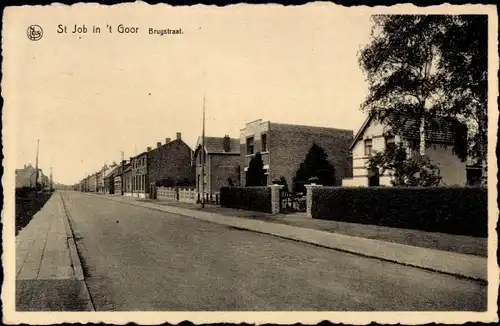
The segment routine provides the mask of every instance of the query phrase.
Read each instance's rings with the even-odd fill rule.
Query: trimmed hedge
[[[487,237],[488,214],[487,201],[487,189],[478,187],[436,187],[432,188],[366,187],[353,188],[345,187],[323,187],[314,189],[312,197],[313,203],[311,211],[313,218],[320,219],[411,229],[434,232],[481,237]]]
[[[220,205],[224,207],[255,211],[271,213],[271,189],[268,187],[222,187],[220,190]]]

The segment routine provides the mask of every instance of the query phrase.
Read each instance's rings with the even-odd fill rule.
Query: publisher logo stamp
[[[38,25],[32,25],[28,27],[27,32],[27,37],[32,41],[37,41],[41,39],[43,35],[43,29]]]

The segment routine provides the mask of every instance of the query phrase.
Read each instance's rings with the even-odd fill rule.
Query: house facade
[[[117,167],[114,174],[113,178],[114,182],[114,194],[119,195],[123,195],[123,189],[122,184],[124,169],[129,166],[127,162],[128,161],[123,160]]]
[[[114,164],[111,165],[111,166],[107,168],[104,172],[103,183],[104,181],[104,193],[107,194],[114,194],[114,178],[118,165]]]
[[[239,185],[240,181],[239,169],[240,157],[240,140],[236,138],[231,138],[227,135],[223,137],[205,137],[204,146],[202,150],[202,140],[199,136],[194,153],[194,160],[196,168],[196,189],[198,193],[202,193],[202,179],[205,183],[204,188],[206,194],[213,196],[220,192],[220,188],[229,185],[228,180],[230,178],[235,186]],[[204,155],[204,177],[202,177],[202,155]]]
[[[140,198],[146,198],[148,191],[148,172],[147,168],[148,152],[152,149],[148,146],[147,150],[132,158],[131,159],[131,169],[132,189],[131,187],[132,196]]]
[[[412,155],[416,152],[410,144],[415,141],[415,136],[419,131],[419,125],[415,121],[409,120],[408,125],[404,132],[390,136],[390,128],[378,122],[373,117],[369,116],[365,121],[356,135],[351,147],[353,164],[353,171],[352,178],[343,179],[342,186],[391,186],[392,171],[385,171],[384,175],[379,175],[370,171],[367,167],[368,159],[373,153],[383,151],[389,146],[393,144],[403,144],[407,149],[407,155]],[[442,179],[441,183],[444,185],[466,185],[466,163],[456,156],[453,151],[453,136],[450,131],[435,132],[426,127],[425,134],[426,149],[425,153],[429,158],[432,163],[436,164],[439,168]]]
[[[33,188],[36,186],[36,168],[29,164],[24,166],[22,169],[15,169],[16,188],[28,187]],[[43,173],[42,169],[38,169],[38,183],[41,184],[42,188],[48,186],[48,179]]]
[[[88,178],[88,191],[91,192],[97,192],[97,188],[98,186],[97,182],[98,178],[98,173],[92,173]]]
[[[193,153],[192,149],[182,140],[182,135],[178,132],[174,141],[169,138],[165,138],[165,145],[158,141],[156,148],[150,149],[147,153],[147,188],[154,185],[168,185],[173,186],[180,185],[184,187],[188,187],[194,185],[194,170],[192,165]]]
[[[122,189],[124,196],[132,196],[133,194],[132,189],[132,163],[131,165],[132,158],[130,158],[129,163],[125,165],[124,166],[123,170],[122,183]]]
[[[335,169],[335,184],[340,185],[343,178],[350,177],[352,173],[352,164],[349,152],[349,148],[353,138],[353,131],[349,130],[277,123],[268,121],[264,122],[260,119],[249,123],[240,131],[240,160],[241,172],[240,181],[242,186],[246,185],[247,172],[250,160],[254,157],[257,152],[261,153],[267,178],[267,185],[272,184],[273,180],[278,180],[283,176],[289,185],[293,185],[293,178],[310,149],[314,143],[322,147],[328,156],[328,159]]]

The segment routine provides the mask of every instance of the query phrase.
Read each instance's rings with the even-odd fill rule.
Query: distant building
[[[261,153],[267,178],[267,185],[272,184],[273,180],[278,180],[283,176],[289,185],[293,185],[293,178],[300,165],[305,159],[306,155],[314,143],[320,146],[328,154],[328,159],[335,169],[335,185],[340,185],[343,178],[350,177],[352,173],[352,163],[349,152],[349,148],[353,138],[353,131],[342,129],[308,126],[276,123],[259,119],[246,124],[245,128],[241,130],[240,139],[240,166],[242,166],[241,185],[246,186],[247,173],[250,160],[254,157],[257,152]]]
[[[132,158],[130,158],[129,163],[124,165],[123,169],[122,182],[122,189],[124,196],[133,196],[132,177],[132,166],[131,161],[132,163]]]
[[[94,173],[90,175],[88,179],[88,191],[91,192],[97,192],[98,188],[97,179],[98,181],[98,173]]]
[[[107,168],[104,172],[103,180],[104,186],[104,193],[107,194],[114,194],[115,189],[114,188],[114,181],[115,173],[118,167],[118,165],[117,164],[113,164]]]
[[[33,188],[36,186],[36,168],[29,164],[24,166],[22,169],[15,169],[16,184],[16,188],[28,187]],[[42,169],[38,168],[38,184],[40,184],[42,188],[49,187],[49,181],[48,177],[44,175]]]
[[[140,198],[146,198],[148,191],[147,165],[148,153],[151,149],[149,146],[146,151],[139,154],[131,159],[131,166],[132,188],[132,196]]]
[[[202,150],[202,140],[199,136],[194,153],[194,160],[196,167],[196,189],[199,194],[202,190],[202,179],[204,179],[205,185],[205,193],[211,195],[219,193],[221,187],[228,186],[229,177],[236,187],[240,182],[239,170],[240,154],[240,146],[238,138],[231,138],[227,135],[224,137],[205,137],[204,150]],[[205,155],[204,162],[204,178],[202,178],[202,155]]]
[[[118,195],[122,195],[124,194],[123,181],[124,170],[130,166],[129,162],[123,160],[118,166],[116,170],[115,171],[113,179],[114,179],[114,194]]]
[[[170,138],[166,138],[165,145],[158,141],[156,148],[147,150],[147,183],[148,187],[152,185],[178,186],[187,187],[194,186],[194,169],[192,164],[193,152],[191,148],[182,140],[181,133],[177,132],[175,140],[171,141]]]

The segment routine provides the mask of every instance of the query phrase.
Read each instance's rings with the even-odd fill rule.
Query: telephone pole
[[[201,154],[201,178],[202,190],[201,207],[204,208],[205,206],[205,171],[204,167],[205,163],[205,94],[203,97],[203,104],[202,125],[202,133]]]
[[[37,147],[36,158],[35,175],[35,195],[37,195],[38,191],[38,187],[37,187],[39,176],[38,165],[39,147],[39,139],[37,139]]]

